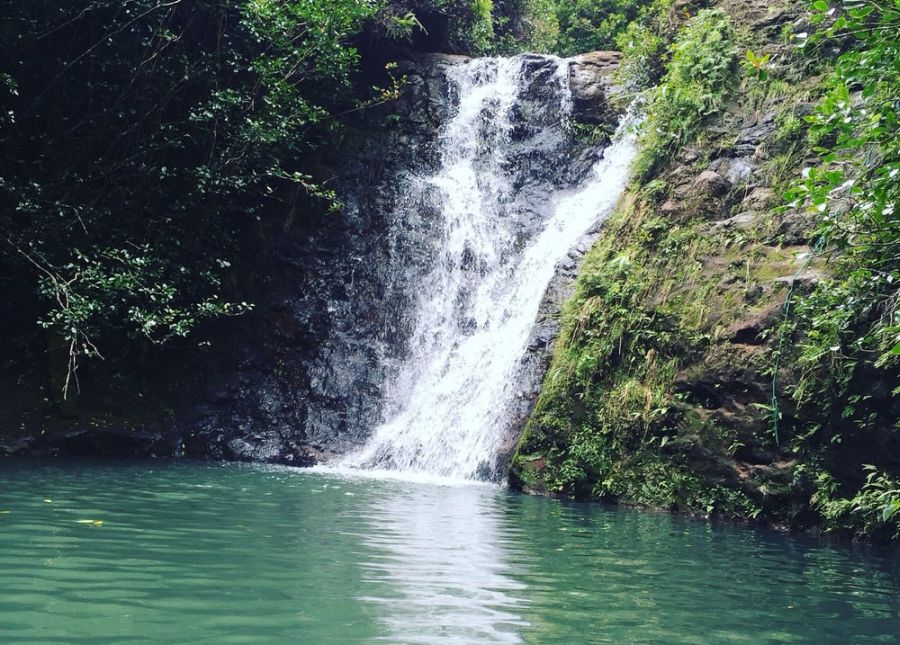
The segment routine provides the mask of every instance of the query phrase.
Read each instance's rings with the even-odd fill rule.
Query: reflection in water
[[[378,554],[362,564],[367,582],[387,581],[392,592],[389,596],[363,595],[362,600],[380,605],[393,641],[407,643],[521,643],[521,630],[528,625],[520,616],[526,584],[513,579],[508,542],[514,531],[504,523],[499,490],[480,486],[449,487],[418,486],[395,491],[392,495],[374,497],[365,514],[368,521],[363,540]]]
[[[543,645],[588,642],[693,643],[896,643],[900,628],[900,563],[875,551],[856,551],[806,538],[697,521],[675,516],[607,509],[588,504],[533,504],[529,498],[510,497],[503,510],[517,526],[536,527],[521,544],[533,575],[525,593],[530,611],[524,614],[530,625],[525,641]]]

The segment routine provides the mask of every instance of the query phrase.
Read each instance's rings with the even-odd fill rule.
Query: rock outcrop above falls
[[[613,51],[597,51],[578,56],[572,59],[569,68],[569,78],[572,95],[572,108],[573,116],[576,120],[590,124],[608,123],[615,118],[609,99],[614,90],[612,74],[619,65],[621,53]]]

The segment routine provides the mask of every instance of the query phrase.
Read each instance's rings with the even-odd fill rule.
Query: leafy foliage
[[[647,179],[676,147],[685,144],[705,119],[717,113],[722,107],[726,93],[736,79],[734,33],[728,16],[722,9],[708,9],[701,11],[690,21],[679,35],[673,47],[671,63],[660,85],[648,92],[646,115],[643,131],[641,152],[635,163],[636,179]]]
[[[847,0],[835,8],[824,2],[812,2],[813,20],[820,31],[800,40],[799,48],[817,57],[825,48],[842,48],[829,77],[828,92],[813,114],[806,118],[818,163],[808,166],[786,196],[790,207],[813,210],[820,218],[817,234],[833,266],[833,278],[821,281],[812,292],[797,299],[796,316],[786,325],[796,341],[790,353],[801,371],[791,394],[804,420],[799,422],[793,448],[810,461],[825,465],[816,478],[818,505],[831,526],[866,534],[892,521],[895,534],[900,529],[895,510],[900,504],[896,481],[900,463],[896,457],[897,397],[900,391],[900,322],[897,318],[900,277],[900,221],[897,210],[900,199],[900,131],[898,125],[900,74],[900,6],[866,0]],[[873,461],[864,480],[861,470],[841,477],[832,473],[850,443]],[[887,435],[877,432],[883,427],[893,428]]]
[[[847,8],[826,28],[803,45],[811,49],[848,34],[858,41],[837,59],[831,89],[814,114],[808,118],[810,130],[822,163],[805,169],[803,179],[787,196],[794,206],[811,208],[823,215],[819,232],[833,252],[840,253],[844,280],[833,288],[848,288],[855,297],[844,298],[852,305],[843,325],[837,320],[834,325],[856,337],[839,339],[840,330],[830,340],[843,340],[852,351],[863,349],[879,353],[876,362],[879,366],[897,366],[900,359],[900,322],[895,319],[900,260],[900,215],[896,211],[900,202],[900,136],[898,130],[900,71],[900,40],[895,36],[900,28],[900,8],[883,7],[878,3],[861,0],[844,3]],[[815,2],[817,22],[829,21],[834,12]],[[854,320],[875,322],[861,336],[849,327]]]
[[[669,47],[675,37],[679,24],[679,17],[674,10],[674,0],[656,0],[652,3],[642,7],[636,19],[628,23],[627,27],[616,36],[615,43],[617,47],[623,54],[621,66],[617,73],[624,86],[631,91],[643,91],[655,85],[662,78],[668,59]]]
[[[495,8],[493,0],[390,0],[379,3],[375,21],[370,27],[383,36],[397,40],[405,39],[412,40],[417,36],[432,38],[432,46],[444,51],[472,54],[482,53],[491,49],[495,40],[495,21],[501,20],[501,9]],[[429,25],[440,29],[441,33],[428,33]]]
[[[559,36],[557,48],[560,54],[567,56],[597,50],[614,49],[617,35],[624,31],[630,22],[636,18],[642,6],[649,4],[647,0],[562,0],[557,3],[557,19],[559,23]]]
[[[892,478],[872,465],[866,465],[863,469],[866,474],[865,483],[851,498],[842,497],[840,493],[840,483],[827,471],[819,471],[816,481],[816,492],[813,498],[814,505],[822,513],[829,529],[840,529],[862,537],[881,534],[888,539],[900,539],[900,480]]]
[[[559,24],[556,12],[557,0],[496,0],[493,18],[495,39],[490,51],[502,53],[517,53],[523,50],[540,53],[556,52],[559,35]]]
[[[77,355],[97,356],[101,342],[121,343],[124,335],[159,342],[189,333],[202,319],[247,311],[247,303],[230,303],[221,297],[222,275],[236,252],[237,232],[262,214],[266,204],[298,189],[327,200],[329,193],[317,186],[299,164],[323,139],[331,112],[355,108],[356,102],[339,98],[359,57],[348,41],[376,11],[368,0],[277,1],[273,0],[207,0],[163,2],[156,0],[89,0],[67,3],[25,0],[8,3],[0,34],[4,158],[0,162],[0,261],[4,273],[21,276],[38,287],[29,293],[44,296],[44,307],[26,304],[31,296],[24,290],[12,309],[42,309],[40,323],[55,330],[69,344],[73,366]]]
[[[766,81],[768,78],[768,72],[766,68],[771,58],[771,54],[758,55],[751,50],[748,50],[743,65],[745,69],[754,73],[759,81]]]

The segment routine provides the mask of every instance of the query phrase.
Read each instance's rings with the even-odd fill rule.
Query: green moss
[[[704,235],[704,221],[695,218],[678,224],[660,218],[655,211],[655,194],[662,189],[659,183],[649,189],[639,187],[628,193],[609,221],[603,237],[586,257],[573,297],[563,311],[561,336],[543,390],[513,462],[513,477],[529,488],[585,498],[607,498],[655,508],[672,508],[699,513],[721,512],[746,516],[757,513],[755,503],[740,491],[728,489],[715,478],[696,473],[688,455],[699,441],[729,447],[736,439],[696,415],[688,415],[674,383],[684,360],[702,354],[712,342],[707,319],[716,306],[718,274],[709,272],[704,261],[716,242]]]
[[[513,478],[533,490],[593,499],[608,499],[647,507],[751,517],[775,506],[766,473],[747,469],[739,478],[736,454],[747,447],[767,446],[764,399],[739,404],[724,418],[708,411],[683,384],[713,378],[716,368],[730,375],[746,369],[762,374],[768,365],[764,348],[735,358],[729,326],[780,301],[781,287],[774,279],[793,273],[797,249],[772,246],[770,224],[740,229],[714,226],[689,193],[679,199],[673,186],[684,185],[684,174],[699,173],[712,152],[734,143],[736,131],[720,127],[725,117],[724,88],[738,86],[728,59],[734,30],[720,11],[698,15],[680,37],[679,67],[671,68],[663,83],[689,83],[690,57],[715,51],[726,62],[714,72],[715,108],[718,129],[697,138],[693,125],[659,147],[645,136],[644,145],[652,148],[654,172],[644,173],[639,159],[637,179],[607,223],[603,235],[585,259],[572,299],[563,310],[561,333],[544,388],[513,460]],[[786,114],[777,144],[785,154],[798,154],[787,145],[804,139]],[[676,164],[669,155],[689,142],[696,162]],[[671,197],[680,203],[678,214],[663,214],[658,206]],[[770,100],[776,100],[785,87],[779,83]],[[744,95],[753,89],[746,83],[739,88]]]
[[[642,138],[642,149],[635,163],[635,173],[638,179],[649,179],[668,158],[674,149],[695,137],[702,122],[722,108],[728,91],[734,87],[737,77],[735,33],[728,15],[721,9],[707,9],[701,11],[691,20],[677,37],[668,71],[660,84],[649,92],[646,120]]]

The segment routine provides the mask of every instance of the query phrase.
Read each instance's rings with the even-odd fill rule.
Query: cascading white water
[[[440,237],[432,268],[421,280],[410,352],[387,391],[386,419],[361,450],[346,457],[341,465],[359,468],[409,471],[462,479],[478,478],[494,467],[503,438],[504,418],[510,401],[517,395],[515,377],[545,290],[554,275],[555,265],[598,220],[606,217],[623,191],[634,150],[633,136],[625,129],[595,165],[591,177],[575,191],[547,188],[542,197],[550,207],[536,226],[534,205],[518,202],[509,153],[514,138],[514,110],[528,83],[524,56],[504,59],[481,59],[453,67],[448,73],[458,95],[458,109],[440,133],[440,171],[421,180],[439,191]],[[558,60],[553,78],[557,114],[566,119],[570,99],[567,61]]]

